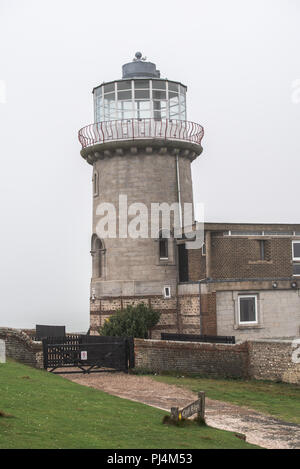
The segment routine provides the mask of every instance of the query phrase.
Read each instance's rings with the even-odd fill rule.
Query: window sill
[[[155,265],[157,266],[176,266],[176,264],[172,261],[166,261],[164,262],[160,262]]]
[[[258,261],[248,261],[248,264],[251,265],[272,265],[273,263],[273,261],[260,260]]]
[[[249,324],[247,325],[236,325],[234,326],[234,330],[241,330],[258,329],[264,329],[264,326],[259,324]]]

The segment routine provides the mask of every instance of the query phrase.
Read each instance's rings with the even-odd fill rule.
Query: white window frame
[[[164,286],[163,292],[165,300],[166,299],[171,299],[171,286]],[[167,290],[169,291],[169,295],[167,295]]]
[[[257,325],[258,323],[258,297],[256,294],[252,294],[250,295],[239,295],[238,298],[238,319],[239,325]],[[244,299],[246,298],[254,298],[255,300],[255,312],[256,320],[254,321],[241,321],[240,301],[240,299]]]
[[[294,245],[296,244],[300,244],[300,240],[293,240],[292,243],[292,255],[293,261],[300,261],[300,257],[294,257]]]

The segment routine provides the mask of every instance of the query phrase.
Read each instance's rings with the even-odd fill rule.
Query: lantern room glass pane
[[[115,93],[112,93],[104,95],[104,99],[105,103],[107,101],[115,101]]]
[[[106,93],[111,92],[115,90],[115,83],[109,83],[111,84],[104,85],[104,93]]]
[[[135,99],[150,99],[150,91],[148,90],[135,90]]]
[[[173,91],[178,93],[179,89],[179,87],[177,83],[168,82],[170,83],[168,85],[169,91]]]
[[[166,99],[166,91],[159,91],[153,90],[153,99]]]
[[[141,119],[144,118],[151,118],[151,108],[150,101],[137,101],[134,103],[135,107],[135,118]]]
[[[127,119],[131,119],[133,116],[133,112],[132,101],[122,101],[118,102],[118,107],[117,118],[121,120]]]
[[[132,86],[132,85],[131,81],[121,81],[123,82],[118,82],[117,85],[117,89],[120,90],[131,90]]]
[[[166,81],[158,80],[154,80],[153,79],[152,84],[153,89],[164,90],[166,90]]]
[[[118,99],[119,100],[127,100],[132,98],[132,91],[130,90],[128,91],[122,91],[117,93]]]
[[[102,96],[102,87],[100,87],[94,90],[94,94],[97,98],[98,97]]]
[[[150,85],[149,80],[136,80],[134,83],[135,89],[149,89]]]
[[[168,95],[169,93],[169,99],[176,98],[178,98],[178,93],[172,92],[169,91]]]
[[[137,101],[133,104],[135,104],[135,109],[146,110],[150,110],[151,106],[150,105],[150,101]]]

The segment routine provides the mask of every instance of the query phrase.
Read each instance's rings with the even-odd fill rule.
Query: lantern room
[[[160,78],[160,72],[156,69],[156,65],[143,58],[141,53],[137,52],[133,62],[123,65],[123,76],[121,80],[117,80],[112,82],[104,83],[93,90],[94,98],[94,113],[95,123],[118,120],[136,119],[175,120],[186,121],[186,95],[187,87],[178,82]]]

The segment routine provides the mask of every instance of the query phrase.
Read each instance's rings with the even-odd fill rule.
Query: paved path
[[[300,425],[284,422],[249,409],[224,402],[206,399],[206,420],[208,425],[216,428],[241,433],[246,435],[247,442],[269,449],[300,449]],[[80,374],[68,375],[62,375],[66,378],[80,384],[98,389],[119,397],[139,402],[165,410],[169,412],[171,407],[183,407],[197,399],[197,395],[189,390],[177,386],[155,381],[148,377],[115,373],[99,373],[87,375]]]

